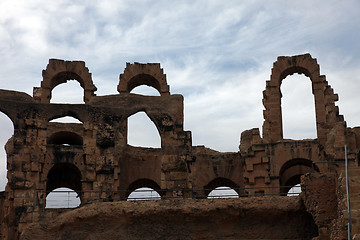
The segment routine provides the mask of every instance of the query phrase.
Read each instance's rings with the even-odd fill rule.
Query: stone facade
[[[183,96],[170,93],[165,74],[158,64],[127,63],[125,70],[120,76],[117,95],[95,96],[96,88],[85,62],[51,59],[43,73],[43,80],[40,87],[35,87],[33,97],[21,92],[0,90],[0,110],[10,118],[14,125],[14,136],[6,143],[8,178],[6,189],[0,196],[0,200],[3,207],[0,212],[1,222],[1,238],[9,239],[40,239],[48,233],[36,225],[52,220],[60,222],[65,213],[45,208],[47,194],[56,188],[67,187],[77,192],[81,200],[81,206],[76,210],[80,217],[82,210],[96,204],[98,209],[110,207],[103,202],[113,201],[111,207],[119,211],[119,206],[130,207],[131,203],[123,203],[131,191],[141,187],[149,187],[157,191],[164,198],[193,198],[184,202],[184,209],[179,208],[179,199],[174,206],[180,212],[179,223],[194,224],[206,220],[199,214],[192,220],[186,209],[187,204],[210,204],[203,199],[211,190],[221,186],[227,186],[236,190],[241,197],[232,203],[235,209],[243,209],[244,213],[231,218],[247,218],[267,229],[281,214],[288,213],[292,216],[302,216],[298,222],[304,229],[287,229],[299,233],[287,235],[275,234],[273,239],[280,239],[291,235],[290,239],[330,239],[346,239],[346,221],[343,174],[344,160],[344,146],[348,145],[348,158],[352,167],[357,169],[360,146],[360,132],[358,128],[348,128],[335,103],[339,99],[320,71],[316,60],[308,54],[289,57],[279,57],[273,66],[272,73],[263,93],[264,115],[263,134],[262,138],[258,129],[245,130],[241,135],[239,152],[221,153],[202,146],[192,146],[191,132],[183,130]],[[295,140],[283,139],[280,86],[283,79],[294,73],[303,74],[310,78],[315,101],[317,139]],[[161,148],[130,147],[127,142],[127,119],[137,112],[145,112],[156,127],[161,138]],[[76,79],[84,90],[84,104],[50,104],[51,92],[57,85]],[[245,236],[252,238],[264,238],[265,234],[256,237],[256,231],[246,234],[234,223],[241,224],[243,220],[232,223],[231,228],[237,235],[227,235],[223,230],[213,236],[241,238]],[[133,88],[145,84],[156,89],[161,96],[144,96],[130,93]],[[302,181],[303,192],[300,197],[289,198],[285,196],[290,187]],[[153,214],[165,214],[170,211],[168,200],[152,203],[157,206]],[[239,202],[247,202],[241,196],[247,197],[249,204],[256,199],[271,207],[263,207],[259,204],[245,209],[239,206]],[[57,123],[50,120],[68,116],[78,119],[81,123]],[[227,214],[228,205],[222,205],[224,200],[211,200],[212,206],[218,206]],[[201,239],[195,229],[180,239]],[[270,204],[268,195],[281,195],[274,200],[281,206]],[[220,214],[198,207],[207,217]],[[272,206],[280,211],[262,219]],[[167,218],[173,228],[177,228],[172,215]],[[94,239],[85,234],[81,237],[61,239]],[[108,239],[117,239],[126,235],[123,228],[120,235]],[[146,211],[139,215],[139,220],[149,215]],[[325,207],[330,200],[334,204],[330,209]],[[151,203],[139,203],[142,208]],[[75,210],[62,210],[69,214]],[[88,224],[91,220],[90,214],[86,220]],[[284,219],[278,224],[285,224]],[[102,234],[96,236],[107,238]],[[209,239],[205,233],[204,239]],[[158,220],[160,224],[167,224]]]

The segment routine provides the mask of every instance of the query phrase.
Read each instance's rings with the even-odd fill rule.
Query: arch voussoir
[[[89,102],[91,97],[95,95],[96,87],[93,83],[91,74],[83,61],[66,61],[58,59],[50,59],[48,64],[46,68],[42,72],[43,79],[41,83],[40,87],[35,87],[33,93],[33,97],[37,102],[46,103],[50,103],[51,95],[52,90],[58,85],[66,82],[73,79],[79,82],[81,87],[84,89],[84,102],[87,103]]]
[[[155,63],[141,64],[136,62],[133,64],[127,63],[125,68],[124,73],[120,74],[118,87],[117,88],[119,93],[130,93],[132,89],[138,86],[143,85],[147,85],[155,88],[159,92],[161,96],[170,95],[169,89],[169,85],[168,85],[166,80],[166,76],[163,72],[163,69],[161,68],[159,63]]]

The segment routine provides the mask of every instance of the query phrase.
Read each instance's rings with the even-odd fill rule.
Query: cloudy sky
[[[265,88],[265,81],[269,79],[272,66],[277,57],[309,53],[319,61],[321,74],[326,75],[329,83],[340,96],[337,104],[350,127],[360,125],[359,91],[360,85],[360,1],[339,1],[326,0],[310,1],[209,1],[109,1],[83,1],[63,0],[53,1],[1,0],[0,5],[0,88],[21,91],[32,95],[32,87],[39,86],[42,79],[41,72],[46,66],[49,58],[84,61],[92,74],[94,83],[98,87],[97,95],[116,94],[119,74],[123,72],[126,62],[161,62],[172,94],[182,94],[185,98],[185,130],[192,131],[193,145],[204,145],[219,151],[237,151],[241,132],[247,129],[262,127],[263,117],[262,92]],[[316,138],[313,99],[310,80],[302,75],[294,75],[285,79],[282,86],[283,100],[284,137],[297,139]],[[82,98],[80,88],[73,80],[54,89],[54,101],[74,102]],[[13,132],[12,124],[5,115],[0,114],[0,144],[4,145]],[[0,182],[5,182],[5,150],[0,151],[1,167]],[[147,131],[135,119],[133,136],[142,135]]]

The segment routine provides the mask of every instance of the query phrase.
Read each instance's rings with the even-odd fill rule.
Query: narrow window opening
[[[0,191],[4,191],[7,183],[8,182],[7,177],[7,157],[4,145],[5,146],[7,142],[12,136],[14,132],[14,126],[11,120],[4,113],[0,112],[0,147],[1,145],[0,152]]]
[[[57,86],[52,90],[50,103],[62,103],[79,104],[83,104],[84,102],[84,98],[83,100],[84,94],[84,89],[81,87],[79,82],[75,80],[69,80],[65,83],[61,84]]]
[[[161,138],[157,129],[153,122],[150,119],[144,112],[138,112],[128,118],[128,144],[132,146],[143,147],[161,148]]]
[[[80,206],[81,202],[80,198],[77,193],[73,190],[69,188],[67,188],[62,187],[54,190],[47,195],[46,200],[46,207],[44,208],[75,208],[79,206]]]
[[[281,86],[282,100],[281,98],[282,106],[283,137],[285,139],[294,139],[298,140],[303,139],[317,139],[316,125],[316,121],[314,97],[312,93],[311,80],[303,74],[295,74],[285,78],[282,82]]]
[[[141,85],[137,87],[135,87],[132,91],[131,89],[131,93],[140,94],[138,95],[155,96],[160,96],[160,94],[155,88],[145,85]]]
[[[127,199],[127,201],[146,200],[160,200],[161,198],[161,197],[158,192],[151,188],[146,187],[142,187],[135,190],[130,193]]]
[[[238,198],[239,196],[239,194],[233,189],[229,187],[225,186],[221,186],[216,188],[209,193],[207,197],[208,199],[219,198]]]

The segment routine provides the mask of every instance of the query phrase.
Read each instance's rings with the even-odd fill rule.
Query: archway
[[[126,193],[126,198],[128,201],[133,200],[157,200],[162,198],[160,197],[166,193],[162,191],[159,185],[154,181],[150,179],[139,179],[130,184],[129,186]]]
[[[282,81],[281,88],[281,92],[282,96],[281,101],[282,118],[283,130],[283,138],[288,139],[317,139],[316,120],[314,96],[312,93],[311,80],[303,74],[294,74],[289,76],[288,76]]]
[[[57,86],[61,84],[65,83],[69,80],[76,80],[80,85],[83,90],[79,96],[83,96],[83,101],[86,103],[90,101],[91,97],[95,95],[96,88],[92,81],[91,74],[83,61],[66,61],[58,59],[50,59],[45,70],[42,71],[43,79],[41,83],[41,87],[34,88],[34,99],[39,102],[45,103],[49,103],[51,98],[52,90]],[[63,102],[63,100],[60,101]]]
[[[152,76],[148,74],[138,74],[130,79],[127,86],[129,92],[130,92],[134,91],[132,90],[140,86],[147,86],[152,87],[152,88],[157,90],[160,96],[161,91],[160,84],[157,79],[156,79]]]
[[[138,112],[128,118],[127,143],[132,146],[143,147],[161,148],[161,138],[158,130],[155,125],[147,115],[145,112]]]
[[[277,61],[273,64],[270,80],[266,82],[266,88],[263,94],[263,104],[265,108],[263,113],[264,117],[263,130],[263,138],[269,140],[267,141],[275,142],[283,139],[282,117],[281,108],[281,92],[280,87],[283,80],[288,76],[295,73],[303,74],[311,80],[312,92],[314,94],[316,119],[317,139],[321,144],[325,145],[327,128],[328,130],[330,122],[331,126],[337,122],[343,122],[343,118],[339,114],[338,107],[334,105],[338,98],[337,94],[334,94],[333,89],[327,83],[325,75],[320,75],[320,69],[316,59],[312,58],[310,54],[286,57],[284,56],[278,57]]]
[[[317,166],[313,164],[314,163],[310,160],[306,159],[293,159],[288,161],[281,167],[279,175],[280,183],[280,193],[283,195],[288,195],[290,189],[296,190],[296,194],[301,192],[300,179],[303,174],[315,171],[319,172],[319,170]],[[289,196],[292,195],[296,195],[290,193]]]
[[[136,63],[133,64],[127,63],[125,68],[124,73],[120,74],[119,83],[117,88],[119,93],[130,93],[134,88],[142,85],[146,85],[152,87],[157,90],[160,94],[162,96],[166,95],[170,95],[169,89],[169,85],[167,85],[166,76],[161,68],[159,63],[150,63],[146,64]]]
[[[76,192],[76,193],[80,198],[81,200],[81,188],[82,190],[81,181],[82,177],[80,172],[78,168],[73,164],[69,163],[58,163],[60,164],[55,164],[50,170],[48,173],[47,177],[46,192],[47,195],[54,191],[55,189],[64,188],[70,189],[72,191]]]
[[[204,193],[206,197],[211,198],[218,197],[216,198],[223,197],[239,197],[240,190],[239,186],[232,181],[226,178],[218,177],[211,181],[205,186],[204,187]]]

